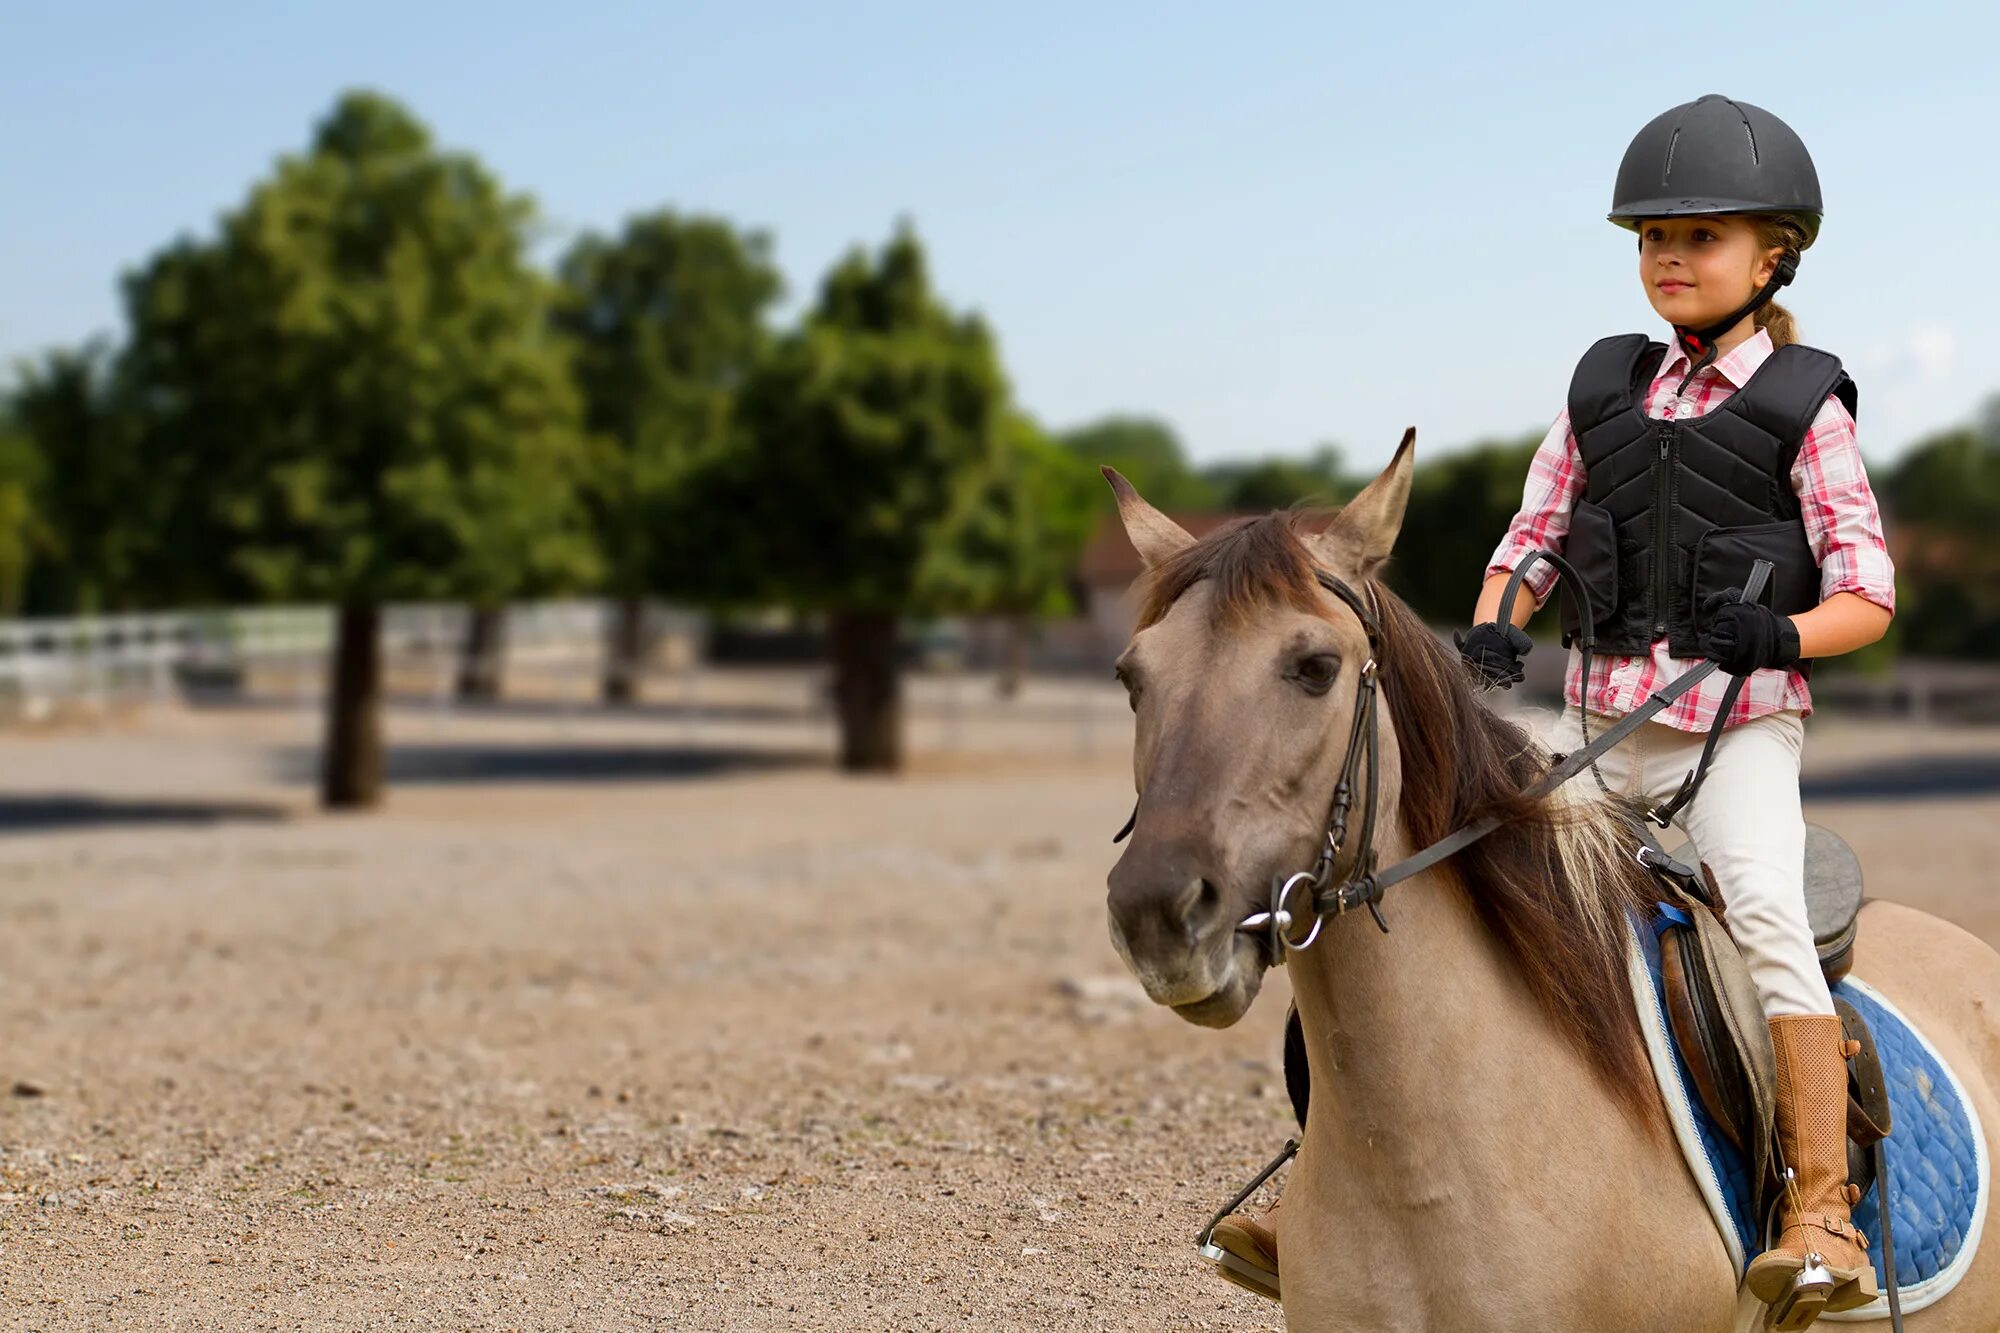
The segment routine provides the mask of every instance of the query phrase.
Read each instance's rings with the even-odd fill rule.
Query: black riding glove
[[[1490,621],[1473,626],[1469,631],[1454,634],[1454,641],[1464,662],[1473,669],[1488,686],[1508,688],[1524,679],[1523,658],[1532,649],[1533,641],[1524,630],[1511,624]]]
[[[1742,602],[1740,589],[1732,589],[1708,596],[1701,607],[1709,625],[1699,641],[1703,655],[1716,661],[1728,674],[1742,676],[1760,669],[1790,666],[1800,661],[1800,637],[1792,620],[1759,603]]]

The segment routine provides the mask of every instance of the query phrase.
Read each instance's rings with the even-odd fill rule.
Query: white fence
[[[0,620],[0,714],[37,719],[67,710],[90,711],[202,693],[234,690],[250,677],[287,681],[301,694],[318,692],[334,633],[334,610],[322,605],[58,619]],[[617,605],[602,601],[518,603],[507,608],[503,649],[508,671],[548,696],[581,700],[593,696],[603,672],[608,631]],[[470,610],[464,604],[403,604],[386,607],[383,619],[383,660],[390,688],[452,694],[462,659]],[[697,650],[704,622],[694,614],[648,605],[646,641],[678,653],[683,662]]]

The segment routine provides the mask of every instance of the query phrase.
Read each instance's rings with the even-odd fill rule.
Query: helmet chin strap
[[[1797,272],[1797,257],[1789,253],[1781,257],[1770,280],[1761,287],[1743,304],[1729,314],[1710,324],[1697,328],[1674,325],[1677,340],[1690,359],[1690,369],[1676,390],[1677,394],[1684,393],[1689,382],[1699,371],[1713,363],[1718,353],[1715,340],[1735,327],[1745,318],[1752,315],[1774,299],[1778,291],[1792,281]]]

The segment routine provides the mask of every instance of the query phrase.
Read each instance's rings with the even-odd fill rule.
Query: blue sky
[[[774,233],[795,308],[843,250],[914,222],[947,297],[990,318],[1022,404],[1057,428],[1119,410],[1166,417],[1202,460],[1341,443],[1356,464],[1380,463],[1412,422],[1425,450],[1546,425],[1580,351],[1601,334],[1656,327],[1641,295],[1630,238],[1603,220],[1616,163],[1632,132],[1666,106],[1714,90],[1769,107],[1800,130],[1819,161],[1829,218],[1788,299],[1808,341],[1842,354],[1861,385],[1863,445],[1878,462],[2000,390],[2000,271],[1986,253],[2000,210],[2000,176],[1980,146],[2000,123],[1999,10],[1961,5],[1443,6],[1043,4],[999,5],[35,5],[0,10],[0,361],[118,327],[117,276],[181,232],[204,230],[350,86],[377,87],[406,101],[448,145],[472,150],[544,208],[551,254],[571,235],[655,206],[717,212]]]

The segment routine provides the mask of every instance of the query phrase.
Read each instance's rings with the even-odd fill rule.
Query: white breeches
[[[1817,957],[1804,899],[1805,826],[1799,786],[1803,717],[1789,710],[1727,727],[1719,740],[1710,772],[1679,820],[1701,861],[1711,869],[1723,895],[1728,927],[1748,965],[1768,1017],[1835,1012]],[[1706,735],[1649,722],[1598,761],[1606,783],[1615,792],[1652,804],[1670,798],[1699,760]],[[1577,709],[1571,704],[1552,725],[1540,727],[1550,748],[1567,753],[1581,744]],[[1589,727],[1594,738],[1616,720],[1592,713]],[[1586,772],[1571,779],[1576,783],[1594,783]]]

